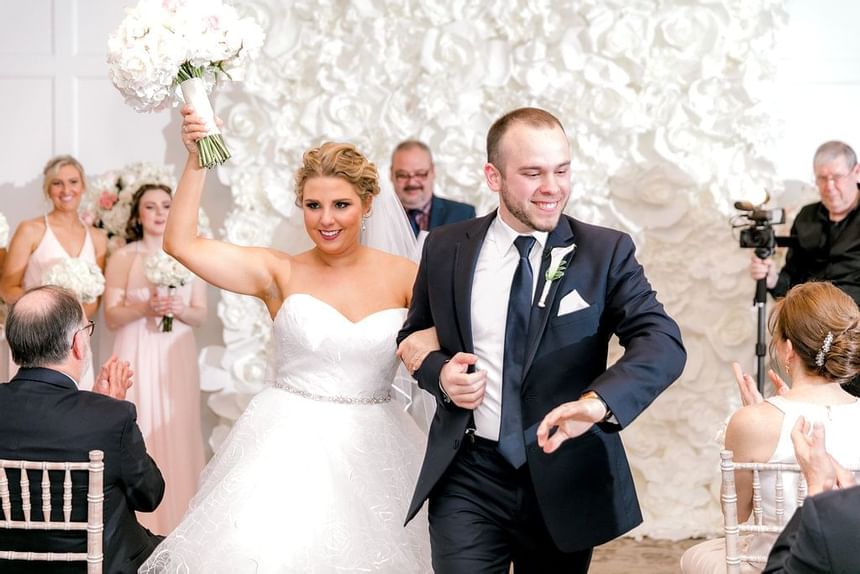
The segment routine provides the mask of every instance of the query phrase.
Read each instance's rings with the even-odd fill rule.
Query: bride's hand
[[[397,355],[401,360],[408,371],[412,374],[420,368],[427,356],[433,351],[439,350],[440,347],[435,327],[431,327],[426,329],[414,332],[401,342],[397,350]]]
[[[183,118],[181,133],[183,143],[188,151],[190,155],[197,155],[198,153],[196,142],[208,135],[208,131],[203,121],[195,112],[192,106],[186,104],[181,108],[180,112]],[[217,117],[215,119],[216,125],[220,128],[223,124],[222,120]]]

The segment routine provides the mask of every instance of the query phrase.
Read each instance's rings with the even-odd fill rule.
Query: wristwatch
[[[607,422],[613,415],[606,402],[594,391],[588,391],[580,396],[580,400],[585,399],[594,399],[600,401],[603,405],[605,409],[606,413],[604,417],[598,422],[600,423]]]

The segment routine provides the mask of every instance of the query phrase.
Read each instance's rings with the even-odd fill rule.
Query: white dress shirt
[[[513,242],[520,234],[508,225],[497,215],[488,230],[479,254],[474,275],[471,296],[471,321],[474,351],[478,358],[475,369],[487,371],[487,381],[483,402],[474,412],[477,436],[492,440],[498,440],[501,420],[502,376],[507,311],[512,280],[519,262],[519,253]],[[547,233],[534,231],[529,234],[537,240],[529,255],[533,274],[532,301],[536,287],[542,254],[547,240]],[[524,348],[527,341],[521,341]]]

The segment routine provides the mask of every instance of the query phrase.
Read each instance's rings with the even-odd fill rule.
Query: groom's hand
[[[564,441],[582,435],[596,423],[605,419],[607,412],[606,407],[601,400],[591,398],[585,398],[565,403],[549,412],[539,426],[537,432],[537,438],[538,444],[545,453],[549,454],[557,450]],[[550,431],[555,428],[555,433],[550,436]]]
[[[482,402],[486,386],[487,374],[485,370],[476,371],[468,374],[468,368],[476,363],[478,358],[474,354],[459,352],[452,357],[443,367],[440,373],[440,384],[443,390],[454,404],[459,407],[472,410],[478,407]]]

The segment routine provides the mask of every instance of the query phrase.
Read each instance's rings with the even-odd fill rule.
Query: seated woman
[[[19,299],[27,289],[41,285],[44,273],[64,259],[77,258],[96,265],[104,272],[107,244],[105,232],[83,224],[78,215],[78,208],[86,187],[85,173],[82,165],[72,156],[62,155],[50,159],[44,168],[43,192],[52,205],[51,211],[45,215],[23,221],[16,229],[9,245],[0,283],[0,297],[10,305]],[[93,382],[93,371],[90,367],[78,383],[83,389],[91,389]],[[94,318],[99,304],[98,300],[84,305],[87,318]],[[10,363],[10,376],[18,369]]]
[[[733,451],[735,461],[796,463],[796,459],[790,433],[799,417],[823,423],[826,429],[828,453],[843,466],[857,465],[860,461],[860,444],[856,439],[860,430],[860,400],[843,390],[842,384],[853,379],[860,371],[860,311],[854,301],[841,290],[826,281],[797,285],[789,291],[785,298],[777,302],[770,317],[771,355],[791,378],[791,387],[768,399],[742,407],[731,418],[726,429],[725,448]],[[725,540],[720,538],[701,543],[688,549],[681,558],[681,570],[686,573],[725,573]],[[736,472],[736,480],[738,521],[747,521],[752,511],[752,472]],[[778,524],[775,514],[775,475],[762,473],[762,506],[765,524]],[[740,553],[766,556],[777,536],[772,534],[757,534],[742,538]],[[793,494],[798,487],[792,475],[784,475],[785,523],[795,510]],[[742,572],[759,572],[765,564],[743,563]]]

